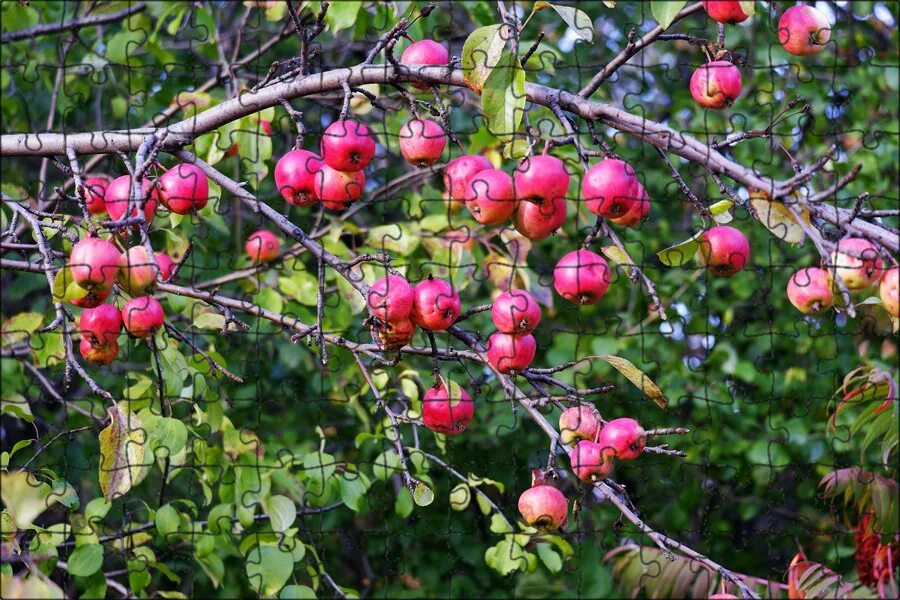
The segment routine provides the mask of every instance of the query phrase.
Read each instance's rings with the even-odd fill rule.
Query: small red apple
[[[269,262],[276,259],[279,255],[281,250],[281,239],[273,233],[267,230],[261,229],[251,234],[247,239],[245,245],[245,250],[251,261],[258,263]]]
[[[509,174],[497,169],[490,169],[476,173],[470,180],[466,195],[466,205],[479,223],[484,224],[498,224],[507,220],[511,217],[516,207],[513,179]]]
[[[534,337],[530,334],[511,334],[496,332],[489,337],[486,347],[488,362],[498,371],[503,374],[511,374],[521,372],[527,369],[533,360],[536,353],[536,343]]]
[[[895,317],[900,317],[900,294],[898,294],[898,278],[900,278],[900,267],[893,267],[885,272],[879,287],[879,294],[884,306],[888,313]]]
[[[361,171],[344,172],[335,170],[324,163],[316,174],[314,192],[326,208],[333,210],[343,210],[351,203],[359,199],[365,187],[366,181],[365,174]]]
[[[134,296],[141,295],[156,282],[157,269],[145,248],[141,246],[133,246],[121,255],[121,266],[117,278],[120,287],[129,294]]]
[[[734,24],[744,21],[750,17],[743,10],[739,1],[735,0],[703,0],[703,7],[711,19],[721,23]]]
[[[360,171],[366,167],[374,156],[376,144],[368,128],[359,122],[351,120],[334,121],[324,132],[321,139],[321,155],[326,165],[337,171],[348,172]]]
[[[112,181],[107,188],[104,197],[107,211],[111,219],[115,221],[124,220],[128,206],[133,206],[128,218],[137,217],[140,203],[131,203],[130,198],[131,179],[130,175],[124,175]],[[156,212],[159,196],[158,191],[149,180],[143,178],[140,202],[147,196],[147,201],[143,204],[146,223],[150,224]]]
[[[820,11],[812,6],[804,5],[797,5],[787,9],[780,18],[778,28],[779,41],[787,52],[794,55],[803,56],[810,55],[820,52],[830,40],[831,32],[831,27],[827,17]]]
[[[566,445],[572,445],[581,440],[596,441],[601,425],[599,418],[595,410],[591,406],[579,405],[567,409],[560,415],[559,422],[560,441]]]
[[[596,442],[588,440],[582,440],[577,442],[570,456],[571,466],[576,476],[583,481],[593,483],[606,478],[611,474],[614,466],[613,454],[611,450]]]
[[[608,422],[600,431],[598,442],[601,446],[612,451],[614,458],[629,461],[637,459],[641,454],[646,446],[647,436],[646,432],[636,420],[628,418],[619,418]]]
[[[461,203],[465,203],[467,189],[472,178],[476,173],[494,168],[491,162],[485,157],[481,155],[464,155],[450,161],[444,171],[443,178],[445,187],[451,200]]]
[[[733,64],[727,61],[713,61],[700,66],[694,72],[691,78],[689,87],[694,100],[702,106],[712,109],[723,109],[731,106],[740,94],[742,87],[742,79],[739,69]]]
[[[524,491],[520,496],[518,502],[518,509],[524,521],[530,526],[544,530],[556,530],[566,522],[568,514],[568,501],[561,491],[551,485],[536,485]]]
[[[322,165],[322,161],[320,157],[312,152],[303,149],[290,151],[279,159],[274,170],[274,177],[277,188],[287,203],[297,206],[311,206],[317,202],[318,196],[315,189],[316,177]]]
[[[849,290],[861,290],[869,287],[879,280],[883,271],[883,262],[877,247],[870,241],[860,238],[846,238],[839,241],[830,258],[829,271],[842,279]]]
[[[126,302],[122,309],[124,327],[132,336],[141,338],[150,336],[164,324],[165,317],[163,309],[159,302],[153,296],[137,296]]]
[[[401,127],[399,134],[399,148],[406,161],[415,166],[424,167],[435,164],[440,158],[447,142],[447,137],[441,126],[433,120],[427,119],[413,119]]]
[[[209,194],[209,184],[205,173],[198,166],[188,163],[182,163],[174,166],[164,173],[159,179],[160,189],[159,196],[162,204],[174,213],[184,215],[201,210],[207,205]]]
[[[458,294],[449,282],[429,276],[428,278],[418,283],[413,289],[413,303],[411,317],[415,324],[424,329],[435,331],[444,331],[453,324],[459,316],[461,308],[461,302]]]
[[[368,304],[371,315],[384,322],[394,322],[409,319],[413,308],[415,293],[412,287],[404,277],[397,275],[387,275],[377,280],[370,288],[368,295]]]
[[[492,303],[491,316],[493,323],[499,332],[511,334],[524,334],[531,333],[538,325],[542,316],[540,307],[534,297],[528,292],[524,290],[511,290],[498,295]]]
[[[528,201],[538,203],[551,203],[566,196],[569,187],[570,177],[562,160],[550,155],[539,155],[525,158],[517,168],[514,175],[514,185],[517,201]]]
[[[89,177],[84,179],[86,207],[91,215],[98,215],[106,213],[107,210],[104,198],[106,190],[110,182],[109,178],[103,177]]]
[[[698,259],[707,269],[710,274],[720,277],[730,277],[743,269],[749,259],[750,251],[749,242],[741,231],[729,226],[717,226],[705,231],[701,237],[698,255]]]
[[[787,295],[790,302],[801,312],[805,314],[819,314],[828,310],[834,305],[834,287],[831,275],[823,269],[813,267],[802,269],[793,274],[787,285]]]
[[[157,264],[160,270],[160,277],[165,283],[169,280],[175,268],[175,263],[171,257],[165,252],[156,252],[155,256]]]
[[[86,295],[80,298],[70,300],[72,305],[82,308],[94,308],[103,304],[112,291],[111,288],[106,290],[88,290]]]
[[[377,324],[373,324],[370,329],[372,337],[378,346],[383,350],[397,350],[410,343],[415,335],[416,326],[410,318],[388,322],[384,322]]]
[[[94,309],[85,309],[82,313],[79,320],[79,328],[83,338],[87,339],[91,345],[98,345],[116,341],[123,325],[121,312],[113,304],[102,304]]]
[[[603,257],[586,249],[578,249],[567,254],[560,259],[554,270],[554,288],[562,297],[571,302],[584,305],[597,303],[605,294],[609,286],[611,277],[609,266]]]
[[[640,200],[642,188],[634,168],[626,162],[616,159],[605,159],[589,168],[584,174],[581,185],[582,193],[589,211],[604,218],[618,218],[626,214],[636,200]]]
[[[117,341],[113,340],[103,344],[92,344],[88,339],[83,337],[79,343],[79,351],[83,358],[89,363],[99,365],[109,365],[117,356],[119,348]]]
[[[400,58],[400,63],[404,65],[431,65],[444,66],[449,64],[449,52],[444,46],[430,39],[425,39],[413,43],[405,49]],[[428,89],[428,85],[417,83],[413,83],[414,87],[421,89]]]
[[[456,435],[464,431],[473,418],[475,406],[467,391],[454,382],[448,380],[449,392],[441,382],[425,392],[422,404],[422,414],[425,425],[430,430],[448,435]]]
[[[97,292],[108,291],[115,281],[121,264],[121,254],[114,244],[106,240],[95,237],[90,237],[77,242],[73,247],[69,259],[69,263],[72,276],[75,283],[86,290]]]
[[[517,204],[514,220],[516,230],[525,237],[532,240],[540,240],[545,239],[558,230],[565,223],[567,208],[565,198],[559,197],[551,201],[535,202],[521,199]]]

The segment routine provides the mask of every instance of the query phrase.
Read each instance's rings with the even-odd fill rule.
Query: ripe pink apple
[[[460,386],[448,379],[450,391],[448,392],[444,385],[440,383],[426,391],[422,404],[422,414],[425,425],[430,430],[449,435],[456,435],[464,431],[473,418],[475,406],[469,394]]]
[[[281,250],[281,239],[273,233],[267,230],[261,229],[251,234],[247,239],[245,245],[245,250],[251,261],[258,263],[269,262],[276,259],[279,255]]]
[[[325,207],[332,210],[343,210],[351,203],[360,198],[365,187],[366,179],[363,171],[354,171],[348,172],[338,171],[323,163],[315,177],[314,192]]]
[[[155,283],[157,274],[157,269],[143,246],[133,246],[121,255],[121,267],[117,277],[117,281],[122,289],[132,296],[142,295],[146,289]]]
[[[536,485],[524,491],[520,496],[518,502],[518,509],[524,521],[529,525],[538,529],[551,530],[559,529],[566,521],[568,513],[568,501],[561,491],[551,485]]]
[[[544,202],[549,203],[566,196],[569,187],[570,177],[562,160],[550,155],[539,155],[526,158],[517,168],[514,175],[514,185],[516,197],[518,201]]]
[[[534,297],[528,292],[524,290],[511,290],[498,295],[492,303],[491,316],[493,323],[499,332],[511,334],[524,334],[531,333],[538,325],[542,316],[540,307]]]
[[[565,222],[567,210],[566,200],[562,197],[557,197],[554,201],[536,202],[521,199],[517,204],[514,220],[516,230],[525,237],[532,240],[540,240],[545,239],[558,230]]]
[[[694,72],[691,78],[689,87],[694,100],[702,106],[712,109],[723,109],[731,106],[740,94],[742,87],[742,79],[739,69],[732,63],[725,61],[713,61],[700,66]]]
[[[646,446],[647,436],[646,432],[636,420],[628,418],[619,418],[608,422],[600,431],[598,442],[605,449],[610,449],[616,459],[629,461],[637,459],[641,454]]]
[[[510,219],[516,206],[513,179],[509,174],[497,169],[491,169],[477,172],[470,180],[466,194],[466,205],[479,223],[484,224],[498,224]]]
[[[107,212],[104,196],[109,183],[109,179],[104,177],[89,177],[84,179],[86,205],[88,212],[92,215],[99,215]]]
[[[370,288],[367,299],[370,313],[378,319],[384,322],[393,322],[409,319],[413,308],[415,293],[412,287],[404,277],[397,275],[387,275],[377,280]]]
[[[581,440],[596,441],[598,433],[601,428],[601,423],[595,410],[591,406],[579,405],[567,409],[560,415],[559,422],[560,441],[566,445],[572,445]]]
[[[305,150],[292,150],[279,159],[274,170],[274,177],[277,188],[285,201],[292,205],[299,206],[311,206],[317,202],[318,196],[315,189],[316,175],[322,167],[322,159],[312,152]]]
[[[800,56],[810,55],[820,52],[830,40],[831,32],[831,27],[826,16],[816,8],[806,5],[798,5],[789,8],[784,12],[779,21],[778,30],[779,41],[788,53]]]
[[[107,188],[104,197],[108,214],[113,221],[124,220],[127,208],[130,204],[130,193],[131,179],[130,175],[124,175],[112,181]],[[143,179],[140,200],[147,196],[143,211],[147,225],[151,222],[156,212],[159,197],[158,191],[149,180]],[[131,204],[132,208],[128,218],[137,217],[139,204]]]
[[[721,23],[734,24],[744,21],[750,17],[742,10],[740,1],[734,0],[703,0],[703,7],[711,19]]]
[[[631,206],[621,217],[607,219],[611,223],[627,227],[633,227],[645,219],[650,211],[650,202],[648,194],[641,184],[640,189],[640,200],[633,202]]]
[[[188,163],[180,163],[166,171],[159,179],[160,189],[159,196],[162,204],[174,213],[184,215],[201,210],[207,205],[209,194],[209,184],[205,173],[198,166]]]
[[[370,329],[371,333],[373,339],[380,348],[384,350],[397,350],[410,343],[415,335],[416,326],[410,318],[388,322],[384,322],[372,325]]]
[[[326,165],[337,171],[348,172],[360,171],[366,167],[374,156],[376,144],[368,128],[359,122],[351,120],[333,122],[324,132],[321,139],[321,155]]]
[[[137,296],[126,302],[122,309],[124,327],[132,336],[141,338],[150,336],[156,330],[163,326],[165,318],[163,309],[159,302],[152,296]]]
[[[115,245],[101,238],[91,237],[79,241],[73,247],[69,259],[70,270],[75,283],[86,290],[97,292],[108,291],[115,281],[121,264],[121,254]]]
[[[489,337],[486,347],[488,362],[498,371],[503,374],[517,373],[526,370],[530,365],[536,353],[536,343],[534,337],[530,334],[511,334],[496,332]]]
[[[435,164],[440,158],[447,142],[447,137],[441,126],[433,120],[427,119],[413,119],[401,127],[399,134],[399,145],[401,153],[407,161],[414,166],[423,167]]]
[[[116,341],[123,325],[121,312],[113,304],[102,304],[94,309],[85,309],[82,313],[79,320],[79,328],[83,338],[87,339],[91,345],[98,345]]]
[[[708,270],[710,274],[720,277],[730,277],[743,269],[749,259],[750,251],[749,242],[741,231],[729,226],[716,226],[706,231],[701,237],[698,255],[698,259]]]
[[[450,161],[444,171],[443,180],[450,200],[461,203],[465,203],[468,186],[473,176],[480,171],[489,170],[494,168],[491,162],[485,157],[481,155],[464,155]]]
[[[571,302],[584,305],[597,303],[605,294],[609,286],[611,276],[609,267],[604,257],[585,249],[578,249],[567,254],[560,259],[554,270],[554,288],[562,297]]]
[[[879,294],[884,306],[888,313],[895,317],[900,317],[900,294],[898,294],[898,277],[900,277],[900,267],[894,267],[885,272],[879,287]]]
[[[802,269],[793,274],[787,285],[787,295],[790,302],[801,312],[805,314],[819,314],[828,310],[834,305],[834,287],[831,274],[823,269],[813,267]]]
[[[432,65],[443,66],[449,64],[449,52],[444,46],[430,39],[425,39],[414,43],[405,49],[400,58],[400,63],[404,65]],[[428,85],[417,83],[413,83],[414,87],[421,89],[428,89]]]
[[[584,482],[592,483],[607,478],[612,472],[614,465],[613,454],[611,450],[596,442],[588,440],[582,440],[577,442],[570,456],[571,466],[575,475]]]
[[[424,329],[435,331],[443,331],[452,325],[459,316],[461,308],[461,302],[458,294],[449,282],[430,276],[426,279],[420,282],[413,288],[413,303],[411,317],[415,324]]]
[[[71,300],[72,305],[82,308],[94,308],[103,304],[112,291],[111,288],[106,290],[88,290],[86,295],[80,298]]]
[[[115,340],[102,344],[92,344],[88,339],[83,337],[79,343],[79,351],[83,358],[89,363],[99,365],[109,365],[117,356],[119,348],[117,341]]]
[[[160,271],[160,278],[165,282],[169,280],[175,268],[175,263],[171,257],[164,252],[158,252],[154,254]]]
[[[883,262],[877,247],[870,241],[860,238],[846,238],[838,242],[835,250],[831,255],[828,270],[842,279],[849,290],[860,290],[870,286],[879,280],[883,271]]]
[[[606,218],[617,218],[624,215],[635,201],[641,199],[641,186],[634,169],[626,162],[616,159],[605,159],[589,168],[584,174],[581,185],[582,193],[589,211],[596,215]]]

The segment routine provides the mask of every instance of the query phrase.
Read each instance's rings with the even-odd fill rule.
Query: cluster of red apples
[[[604,423],[591,405],[580,405],[566,409],[559,418],[560,443],[571,447],[570,458],[572,470],[579,479],[588,483],[594,483],[609,477],[617,460],[626,461],[636,460],[646,448],[647,433],[636,420],[628,418],[620,418]],[[521,494],[518,503],[519,512],[528,525],[541,529],[557,529],[565,523],[568,512],[568,501],[559,489],[542,481],[535,481],[532,486]]]

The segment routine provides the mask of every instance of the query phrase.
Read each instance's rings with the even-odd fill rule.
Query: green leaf
[[[158,534],[165,539],[171,534],[176,533],[179,528],[181,520],[178,512],[171,504],[167,504],[159,508],[157,512],[155,521]]]
[[[490,529],[493,533],[500,534],[508,534],[513,532],[513,528],[501,514],[495,513],[491,518]]]
[[[101,567],[103,562],[104,554],[103,546],[99,544],[92,544],[77,547],[70,556],[68,562],[68,571],[71,575],[79,577],[86,577],[91,575],[98,571]]]
[[[307,586],[301,585],[290,585],[285,587],[280,593],[279,598],[283,600],[315,600],[316,598],[315,592]]]
[[[193,321],[193,327],[200,329],[205,329],[220,330],[224,328],[225,324],[225,318],[222,314],[211,312],[207,312],[199,314]]]
[[[361,508],[361,502],[363,498],[368,490],[370,484],[368,479],[364,474],[356,472],[345,471],[341,476],[341,498],[346,506],[357,513]]]
[[[670,26],[684,5],[684,1],[658,0],[650,2],[651,13],[656,21],[662,26],[664,30]]]
[[[553,549],[552,545],[545,543],[540,543],[536,545],[536,550],[539,557],[544,564],[551,573],[558,573],[562,568],[562,558]]]
[[[34,417],[31,410],[30,405],[25,397],[20,394],[11,394],[10,396],[0,399],[0,415],[9,414],[15,417],[30,423],[34,421]]]
[[[416,505],[424,507],[429,506],[434,500],[434,493],[424,482],[418,482],[413,493],[413,498]]]
[[[491,72],[498,63],[507,39],[502,31],[503,25],[490,25],[485,27],[478,28],[469,35],[464,44],[461,57],[461,64],[464,79],[467,85],[476,91],[481,92]]]
[[[469,487],[466,483],[460,483],[451,490],[449,497],[450,506],[453,510],[460,511],[465,510],[471,502],[472,497],[472,493]]]
[[[543,1],[539,1],[534,3],[534,10],[537,11],[548,7],[554,9],[578,37],[589,43],[593,43],[593,24],[591,18],[584,12],[574,7],[553,4]]]
[[[406,518],[412,513],[414,506],[414,501],[409,491],[406,487],[401,487],[397,493],[395,504],[395,513],[402,518]]]
[[[486,563],[502,575],[508,575],[516,571],[525,571],[528,567],[528,558],[529,554],[525,552],[524,548],[513,540],[511,535],[507,538],[487,550],[485,554],[485,559]]]
[[[109,501],[127,493],[142,470],[146,438],[146,434],[138,417],[128,409],[125,403],[120,402],[107,410],[111,423],[99,434],[100,452],[99,481],[104,498]]]
[[[626,359],[620,357],[609,355],[601,355],[600,358],[610,364],[626,377],[626,378],[665,411],[667,405],[667,401],[664,395],[655,383],[645,374],[632,363]]]
[[[498,63],[487,78],[482,91],[482,109],[488,129],[491,133],[503,141],[510,141],[518,129],[522,119],[526,102],[525,89],[525,73],[515,56],[511,52],[504,50]]]
[[[734,204],[734,202],[730,200],[721,200],[708,207],[709,212],[717,223],[721,224],[725,224],[733,220],[733,215],[728,211]]]
[[[297,515],[297,511],[293,502],[285,496],[281,495],[274,495],[263,503],[264,511],[269,515],[272,528],[275,532],[284,533],[294,522]]]
[[[372,466],[372,470],[375,477],[379,480],[383,481],[395,474],[401,472],[399,456],[394,450],[390,449],[385,451],[376,458]]]
[[[54,302],[70,302],[74,300],[78,300],[87,296],[89,292],[75,283],[71,273],[69,265],[57,271],[54,280],[52,293]]]
[[[660,261],[665,265],[671,267],[675,267],[683,265],[690,261],[696,254],[700,246],[700,239],[704,232],[700,231],[689,239],[667,248],[658,252],[657,255]]]
[[[265,596],[272,596],[278,593],[288,580],[293,572],[294,562],[292,555],[288,552],[284,552],[277,546],[263,545],[252,548],[246,556],[246,572],[251,584],[255,590]]]
[[[349,28],[354,26],[357,20],[358,14],[362,4],[362,0],[341,0],[343,1],[331,3],[325,16],[325,21],[331,32],[335,34],[341,30]]]

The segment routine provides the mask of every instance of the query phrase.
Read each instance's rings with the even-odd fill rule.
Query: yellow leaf
[[[62,498],[64,494],[53,490],[46,482],[42,481],[33,473],[21,470],[12,472],[0,472],[0,497],[5,505],[13,520],[17,530],[30,528],[34,520]]]
[[[665,410],[667,406],[667,400],[662,392],[652,380],[632,363],[626,359],[610,355],[601,355],[600,358],[614,367],[647,396],[650,398],[661,408]]]
[[[146,439],[146,434],[138,417],[128,409],[124,403],[119,403],[107,411],[111,421],[110,425],[100,432],[99,438],[101,458],[99,472],[99,480],[105,500],[108,502],[127,493],[136,482],[144,466],[143,461]]]
[[[796,219],[793,213],[787,208],[790,206],[799,211],[807,225],[810,219],[809,212],[796,195],[784,199],[784,204],[777,202],[772,202],[764,192],[754,191],[750,197],[751,203],[757,211],[759,220],[772,234],[786,242],[797,244],[803,241],[805,236],[803,229]]]

